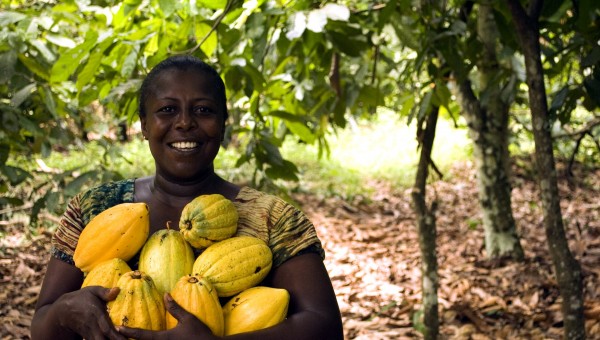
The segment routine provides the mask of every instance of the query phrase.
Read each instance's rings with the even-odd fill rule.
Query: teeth
[[[198,144],[195,142],[175,142],[177,143],[172,143],[171,146],[178,149],[191,149],[197,147]]]

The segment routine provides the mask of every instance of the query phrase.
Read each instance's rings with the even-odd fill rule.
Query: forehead
[[[157,90],[160,89],[170,88],[183,86],[188,89],[193,88],[197,88],[205,90],[209,90],[211,89],[217,90],[218,86],[218,81],[215,76],[203,70],[190,67],[188,68],[177,68],[174,67],[163,70],[157,74],[152,83],[152,88]]]

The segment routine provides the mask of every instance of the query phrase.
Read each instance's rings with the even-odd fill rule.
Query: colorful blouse
[[[293,256],[309,252],[318,253],[323,259],[325,254],[314,227],[306,215],[292,205],[278,197],[264,193],[248,187],[242,187],[234,201],[239,215],[237,235],[244,235],[253,236],[261,239],[267,243],[273,252],[273,266],[277,267]],[[134,202],[134,179],[107,183],[79,194],[70,201],[53,236],[51,250],[52,256],[70,264],[74,264],[73,255],[81,232],[91,219],[101,212],[115,205],[122,203]],[[133,266],[138,267],[134,262]]]

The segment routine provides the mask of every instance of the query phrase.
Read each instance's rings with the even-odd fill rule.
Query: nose
[[[195,126],[195,122],[191,113],[190,109],[185,108],[185,109],[180,110],[182,111],[177,115],[177,118],[175,122],[175,127],[178,129],[187,130],[191,129]]]

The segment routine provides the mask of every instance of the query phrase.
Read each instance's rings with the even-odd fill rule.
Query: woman
[[[79,289],[83,281],[83,273],[73,265],[72,257],[80,232],[91,218],[107,208],[123,202],[144,202],[149,206],[151,233],[166,227],[167,221],[179,221],[183,207],[198,195],[218,193],[233,201],[239,212],[238,235],[252,235],[265,240],[272,249],[274,262],[270,274],[261,284],[287,289],[291,298],[287,320],[280,324],[264,330],[231,336],[238,339],[343,339],[340,313],[330,279],[322,261],[323,249],[312,224],[302,213],[278,198],[247,187],[239,187],[219,177],[214,171],[213,161],[218,153],[224,133],[227,114],[225,88],[219,74],[210,66],[192,56],[176,56],[163,61],[151,71],[140,89],[139,112],[143,135],[148,141],[156,169],[154,176],[105,184],[78,195],[70,202],[52,241],[52,256],[49,262],[32,323],[31,331],[33,339],[123,339],[128,338],[151,339],[215,339],[209,329],[191,314],[182,309],[166,294],[165,299],[166,307],[179,321],[178,326],[168,331],[157,332],[113,326],[106,312],[106,302],[113,300],[118,293],[118,288],[108,289],[96,286]]]

